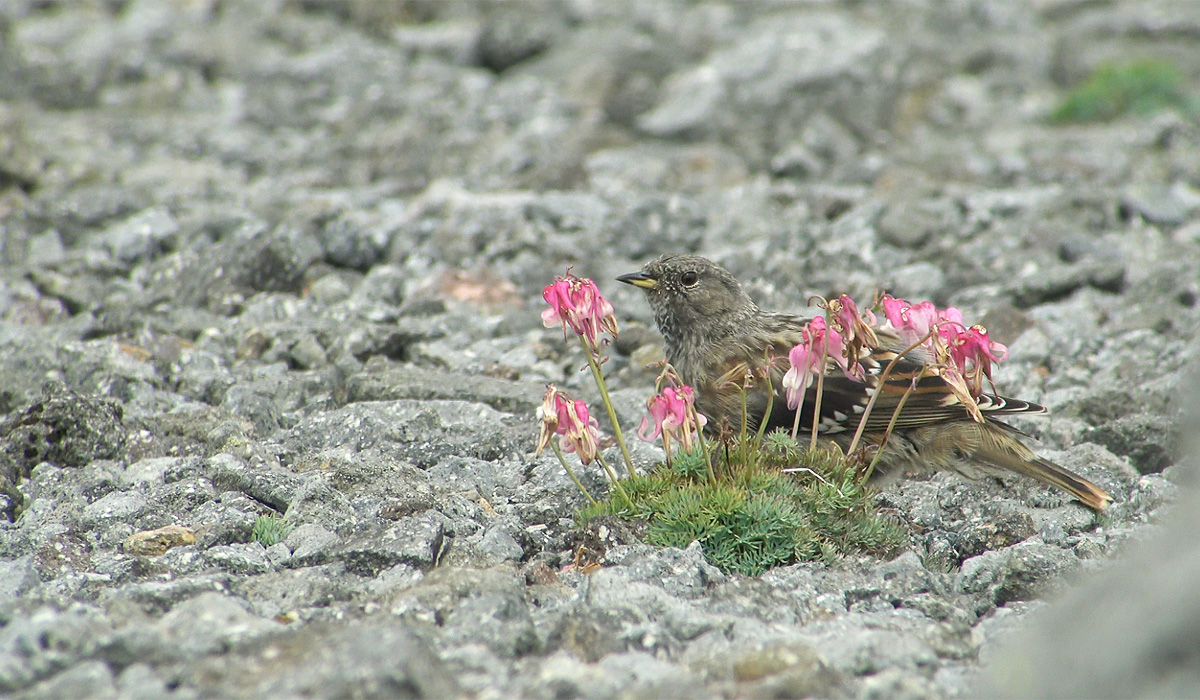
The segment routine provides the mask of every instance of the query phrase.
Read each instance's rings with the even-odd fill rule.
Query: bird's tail
[[[1108,493],[1089,480],[1053,462],[1035,456],[1027,457],[1005,450],[984,450],[975,453],[974,457],[979,461],[1027,476],[1045,484],[1056,487],[1070,494],[1087,506],[1098,511],[1104,511],[1113,499]]]

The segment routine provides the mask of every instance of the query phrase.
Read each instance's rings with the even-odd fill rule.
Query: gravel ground
[[[1121,688],[1131,695],[1194,688],[1171,674],[1177,665],[1196,674],[1194,598],[1179,581],[1200,562],[1192,527],[1156,524],[1192,472],[1178,447],[1200,309],[1200,127],[1184,109],[1079,126],[1052,125],[1046,118],[1070,85],[1111,59],[1151,56],[1176,63],[1190,85],[1200,84],[1200,5],[1191,2],[953,1],[778,3],[587,1],[489,3],[347,0],[9,0],[0,5],[0,586],[0,693],[18,698],[399,697],[537,698],[786,697],[943,698],[988,691],[1062,693],[1058,639],[1085,639],[1109,657],[1143,659],[1122,643],[1168,659]],[[900,482],[878,498],[912,533],[898,557],[788,566],[753,579],[723,574],[697,548],[659,550],[617,538],[598,571],[571,568],[579,494],[550,454],[535,458],[534,409],[548,380],[592,399],[580,353],[540,326],[540,288],[568,266],[596,280],[615,305],[624,330],[607,367],[627,433],[653,384],[643,365],[661,352],[644,300],[612,279],[663,252],[701,252],[732,269],[764,307],[799,309],[811,294],[891,292],[961,307],[1012,349],[996,380],[1004,392],[1047,404],[1053,416],[1020,422],[1045,455],[1103,485],[1116,500],[1102,517],[1030,482],[965,481],[949,474]],[[1173,605],[1133,638],[1120,617],[1096,616],[1096,634],[1056,632],[1054,596],[1076,582],[1089,587],[1061,609],[1114,611],[1131,598]],[[284,513],[295,529],[269,548],[250,537],[259,515]],[[1012,685],[1033,648],[1046,677]],[[1156,538],[1137,566],[1110,562]],[[660,452],[639,441],[633,459],[649,467]],[[586,483],[601,490],[602,474],[584,469]]]

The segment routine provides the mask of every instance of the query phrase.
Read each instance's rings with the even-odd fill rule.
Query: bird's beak
[[[658,280],[645,274],[644,272],[636,272],[617,277],[616,279],[621,282],[646,289],[654,289],[658,284]]]

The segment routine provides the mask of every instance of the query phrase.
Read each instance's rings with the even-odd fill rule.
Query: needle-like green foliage
[[[283,517],[275,515],[260,515],[256,519],[251,531],[251,540],[262,543],[265,547],[270,547],[285,538],[294,528],[294,524]]]
[[[1200,106],[1187,89],[1188,82],[1182,72],[1172,64],[1160,60],[1145,59],[1119,63],[1103,64],[1067,94],[1051,114],[1050,121],[1058,123],[1103,121],[1113,119],[1126,114],[1146,115],[1166,108],[1176,108],[1187,114],[1196,115]]]
[[[646,542],[659,546],[683,547],[698,540],[710,562],[727,572],[757,575],[771,567],[812,560],[829,560],[850,553],[892,554],[908,540],[903,527],[875,513],[872,496],[839,453],[825,449],[805,450],[785,430],[768,434],[760,446],[753,438],[731,450],[715,449],[712,457],[718,477],[715,482],[708,479],[704,457],[697,451],[676,455],[671,466],[661,465],[646,476],[624,483],[633,506],[620,499],[608,499],[582,509],[578,516],[581,522],[603,515],[647,520]],[[728,453],[733,463],[724,461]]]

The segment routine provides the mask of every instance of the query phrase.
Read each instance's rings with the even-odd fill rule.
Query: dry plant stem
[[[748,459],[748,417],[747,394],[746,388],[743,386],[740,391],[741,393],[741,430],[739,444],[740,459],[744,466]]]
[[[670,437],[664,432],[662,435],[665,460],[667,467],[671,469],[672,463],[672,458],[670,446]]]
[[[905,403],[914,391],[920,378],[925,375],[922,370],[912,381],[909,387],[901,397],[885,431],[878,448],[862,478],[863,484],[869,479],[882,455],[888,440],[894,429],[895,424]]]
[[[699,447],[705,459],[707,472],[710,483],[716,483],[716,478],[711,459],[703,433],[703,428],[697,427],[697,439]],[[694,406],[688,408],[693,424],[698,426],[698,414]]]
[[[820,420],[820,410],[822,401],[824,377],[826,372],[826,365],[828,358],[828,329],[826,331],[826,337],[822,349],[822,354],[817,381],[814,405],[814,414],[810,444],[810,451],[815,450]],[[830,328],[828,301],[820,296],[809,297],[808,304],[812,304],[814,299],[819,300],[817,305],[825,311],[825,323],[826,329]],[[798,425],[799,407],[797,413],[797,421],[795,425]],[[804,399],[801,395],[801,405]],[[795,437],[795,431],[792,436]]]
[[[585,496],[592,505],[598,503],[590,494],[583,485],[580,480],[568,464],[558,445],[551,439],[550,444],[560,462],[563,466],[566,472],[577,487]]]
[[[825,365],[828,355],[828,346],[826,345],[823,349],[821,365],[821,371],[817,378],[816,393],[814,404],[814,414],[811,439],[810,442],[810,450],[816,449],[816,445],[820,420],[820,412],[823,394],[823,387],[825,375]]]
[[[796,441],[804,403],[804,397],[802,392],[795,413],[791,435],[792,439]]]
[[[597,452],[596,457],[605,471],[611,481],[613,486],[621,495],[630,507],[633,507],[633,502],[629,495],[620,483],[616,473],[599,452]]]
[[[584,348],[588,363],[601,396],[614,431],[617,442],[620,447],[630,478],[636,480],[638,476],[633,466],[613,405],[606,386],[602,372],[593,349],[582,336],[578,336]]]
[[[769,372],[764,375],[767,386],[767,401],[765,411],[759,425],[756,437],[757,448],[761,449],[762,443],[766,430],[768,419],[771,415],[773,408],[774,394]],[[796,413],[799,414],[799,406]]]
[[[904,349],[891,360],[880,375],[876,391],[872,393],[867,405],[859,421],[859,425],[851,442],[846,451],[847,455],[852,454],[860,440],[870,414],[878,397],[882,393],[882,389],[896,364],[900,359],[923,344],[936,331],[932,328],[926,335]]]

